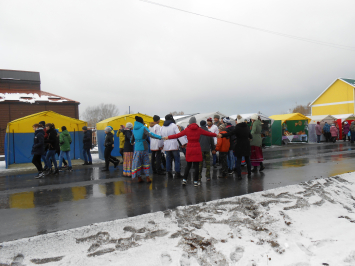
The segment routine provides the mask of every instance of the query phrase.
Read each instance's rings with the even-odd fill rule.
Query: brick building
[[[16,119],[36,113],[50,110],[69,117],[79,119],[79,102],[60,96],[50,93],[41,90],[40,72],[36,72],[7,70],[0,70],[0,150],[0,154],[4,154],[4,146],[5,134],[7,123]]]

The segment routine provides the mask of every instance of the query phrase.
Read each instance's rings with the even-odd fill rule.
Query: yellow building
[[[321,115],[330,115],[351,114],[355,113],[354,106],[355,95],[354,93],[355,83],[355,79],[338,78],[313,101],[310,105],[312,109],[312,116]]]

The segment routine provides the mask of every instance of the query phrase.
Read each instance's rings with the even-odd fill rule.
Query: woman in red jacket
[[[203,159],[199,140],[201,135],[212,137],[217,137],[217,135],[208,131],[201,129],[196,123],[196,119],[194,116],[189,119],[189,126],[184,130],[177,134],[168,136],[164,138],[166,140],[179,138],[186,135],[188,140],[186,151],[186,157],[187,165],[185,169],[184,178],[182,184],[186,185],[187,181],[186,179],[188,176],[192,165],[195,170],[194,177],[194,187],[200,185],[200,182],[198,181],[199,173],[199,164]]]

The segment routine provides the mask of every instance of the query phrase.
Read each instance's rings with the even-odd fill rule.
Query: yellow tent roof
[[[307,120],[308,122],[309,123],[311,119],[299,113],[293,113],[289,114],[275,115],[268,117],[275,120],[281,120],[283,124],[285,121],[292,120]]]
[[[137,114],[129,114],[108,118],[96,124],[96,129],[99,130],[104,130],[107,126],[111,126],[114,130],[118,130],[119,129],[121,125],[126,125],[126,123],[131,122],[133,125],[135,121],[135,116],[139,116],[142,117],[146,125],[149,127],[149,123],[154,121],[152,116],[145,115],[147,114],[135,113]],[[159,124],[163,126],[164,121],[161,120]]]
[[[40,122],[40,121],[44,121],[47,123],[54,123],[55,127],[60,129],[62,126],[66,126],[67,130],[71,132],[75,130],[76,131],[81,131],[83,126],[87,126],[87,122],[73,118],[62,115],[52,111],[44,111],[20,118],[12,121],[7,124],[7,132],[10,133],[14,132],[15,133],[29,133],[33,132],[32,126]]]

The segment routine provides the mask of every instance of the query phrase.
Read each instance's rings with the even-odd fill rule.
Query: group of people
[[[184,128],[177,125],[172,115],[168,113],[165,117],[164,125],[160,126],[160,117],[155,115],[149,129],[145,124],[142,117],[136,116],[134,125],[129,122],[125,125],[121,125],[116,135],[120,138],[120,152],[123,158],[123,175],[128,177],[137,178],[139,182],[144,182],[144,176],[146,182],[150,183],[151,179],[149,178],[150,166],[152,167],[153,173],[165,175],[167,173],[170,178],[174,177],[172,170],[173,161],[175,166],[175,178],[182,178],[182,184],[186,185],[190,170],[194,168],[194,186],[200,185],[202,174],[203,163],[206,163],[206,177],[209,181],[211,177],[211,153],[213,167],[217,167],[218,162],[222,167],[220,178],[226,178],[236,172],[238,178],[242,178],[241,165],[244,160],[247,166],[248,177],[251,177],[251,172],[264,171],[261,133],[263,124],[257,114],[252,115],[251,119],[252,123],[251,128],[239,114],[235,122],[237,126],[233,126],[230,118],[216,115],[206,121],[202,120],[199,126],[194,115],[190,118],[188,127]],[[103,170],[108,172],[110,161],[116,168],[119,162],[111,153],[114,147],[114,138],[112,126],[106,126],[105,131],[105,166]],[[181,172],[180,152],[184,152],[187,164],[183,176]],[[152,152],[150,161],[149,154],[149,147]],[[165,160],[165,165],[161,164]]]
[[[60,133],[53,123],[46,123],[42,121],[33,125],[34,135],[34,140],[31,153],[33,156],[32,163],[36,166],[38,173],[34,178],[42,178],[47,175],[53,174],[56,175],[62,171],[63,164],[68,171],[72,171],[72,166],[70,153],[72,140],[70,134],[65,126],[61,127],[62,132]],[[82,128],[84,133],[83,142],[83,153],[85,161],[84,165],[92,165],[91,149],[92,143],[92,132],[85,126]],[[57,164],[56,155],[60,158]],[[42,164],[42,160],[44,164],[44,168]],[[63,158],[66,157],[67,161]]]
[[[335,123],[330,124],[326,121],[323,127],[321,125],[319,121],[315,127],[317,138],[317,143],[320,143],[321,139],[321,136],[324,135],[326,142],[331,142],[335,143],[338,138],[339,140],[339,136],[340,130],[342,130],[342,138],[344,142],[347,140],[352,142],[350,143],[354,143],[355,137],[355,125],[354,121],[352,121],[350,126],[346,120],[342,124],[342,129],[340,129],[338,123],[334,122]]]

